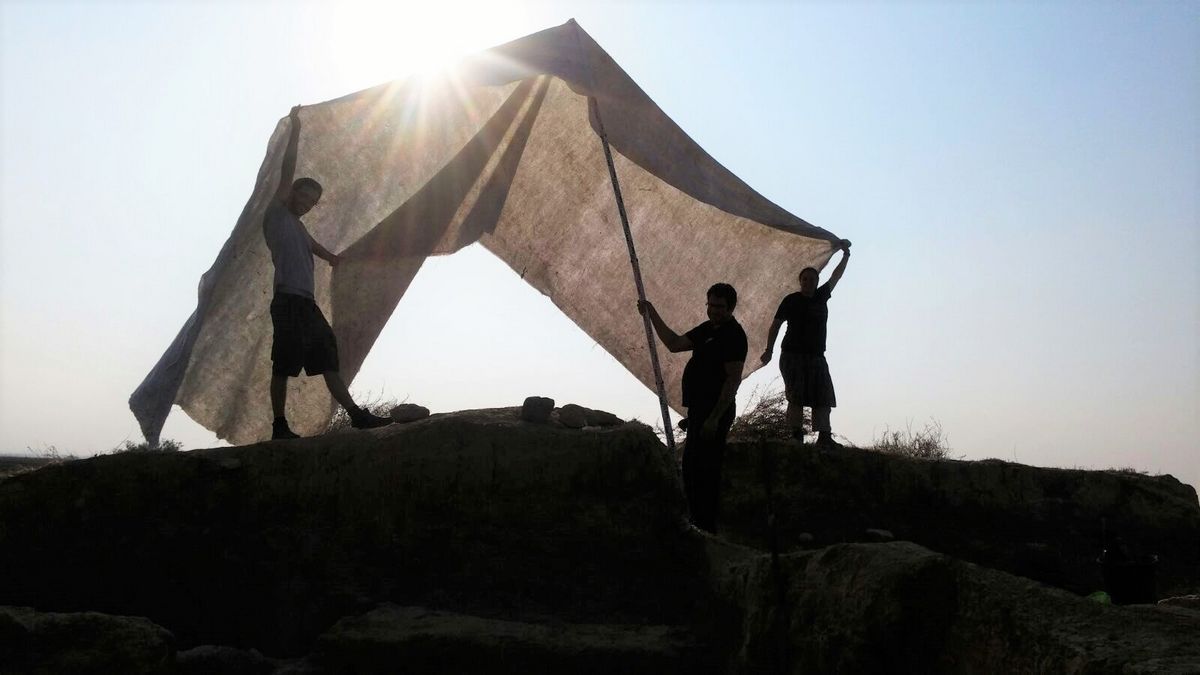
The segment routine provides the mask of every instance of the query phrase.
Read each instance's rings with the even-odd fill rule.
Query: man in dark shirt
[[[666,325],[652,304],[647,301],[639,302],[639,312],[648,312],[659,338],[671,352],[692,351],[692,356],[685,368],[682,380],[683,405],[687,408],[687,428],[689,433],[684,452],[682,469],[685,492],[694,524],[705,531],[715,532],[723,456],[728,433],[735,416],[735,399],[748,349],[746,334],[733,315],[737,300],[736,290],[728,284],[718,283],[709,289],[707,295],[707,312],[709,320],[680,336]]]
[[[805,268],[799,275],[801,290],[785,297],[779,307],[769,330],[766,349],[760,359],[764,365],[771,360],[773,348],[782,324],[786,321],[789,325],[781,348],[780,367],[788,403],[787,418],[796,439],[803,442],[804,430],[803,407],[811,407],[814,430],[818,433],[818,445],[833,444],[830,422],[831,409],[837,405],[832,381],[825,355],[828,312],[827,301],[843,274],[849,258],[850,241],[844,239],[838,244],[843,256],[828,282],[818,288],[819,273],[813,268]]]

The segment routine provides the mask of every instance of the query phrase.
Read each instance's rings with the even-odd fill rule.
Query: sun
[[[523,26],[521,7],[516,3],[434,1],[430,2],[401,2],[381,0],[350,0],[334,4],[329,31],[329,50],[332,75],[353,89],[411,76],[428,76],[462,57],[520,36]]]

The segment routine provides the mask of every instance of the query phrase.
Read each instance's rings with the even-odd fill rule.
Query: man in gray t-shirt
[[[300,133],[299,105],[291,109],[289,139],[282,163],[279,187],[264,215],[263,232],[274,266],[274,295],[270,309],[274,333],[271,358],[273,363],[270,393],[274,418],[272,439],[299,438],[288,426],[285,415],[288,377],[297,377],[302,369],[309,375],[322,374],[335,400],[345,408],[355,428],[372,428],[390,424],[392,420],[371,414],[354,403],[340,375],[336,340],[332,330],[314,299],[313,254],[335,267],[340,259],[313,239],[300,220],[320,199],[322,188],[316,180],[305,177],[293,181]]]

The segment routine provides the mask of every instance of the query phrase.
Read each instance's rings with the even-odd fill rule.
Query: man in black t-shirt
[[[683,405],[687,408],[687,428],[689,433],[684,452],[682,470],[685,490],[693,523],[708,532],[715,532],[722,463],[727,435],[734,419],[736,406],[735,399],[748,349],[746,334],[732,314],[738,300],[735,288],[720,282],[709,289],[707,295],[708,320],[680,336],[667,326],[650,302],[639,302],[639,312],[648,312],[658,336],[671,352],[692,351],[693,355],[685,367],[682,380]]]
[[[844,255],[827,283],[818,287],[819,274],[813,267],[805,268],[799,275],[801,290],[785,297],[779,307],[769,330],[767,346],[760,359],[764,365],[771,360],[772,351],[781,326],[786,320],[788,327],[781,349],[780,367],[788,403],[787,418],[795,437],[803,443],[804,431],[803,407],[811,407],[814,430],[818,433],[818,445],[833,444],[830,422],[831,409],[836,406],[836,398],[827,362],[825,358],[828,311],[827,301],[843,274],[848,261],[850,244],[849,240],[842,240],[838,246]]]

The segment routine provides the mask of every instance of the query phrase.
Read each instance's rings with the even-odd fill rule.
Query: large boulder
[[[170,673],[174,655],[174,637],[166,630],[142,617],[112,616],[95,612],[69,613],[38,612],[31,608],[0,606],[0,672],[69,675],[124,673],[128,675]]]
[[[899,540],[907,540],[968,561],[1021,575],[1083,595],[1106,588],[1097,558],[1107,544],[1120,537],[1132,555],[1157,555],[1157,597],[1194,593],[1200,590],[1200,507],[1195,490],[1169,476],[1151,477],[1132,473],[1039,468],[998,461],[928,461],[851,448],[820,449],[810,445],[771,441],[731,443],[726,456],[720,531],[733,541],[769,550],[772,533],[765,514],[773,512],[777,545],[783,550],[879,539],[869,530],[885,530]]]
[[[672,673],[683,675],[720,672],[719,662],[706,656],[689,629],[678,626],[582,624],[559,622],[514,621],[419,608],[383,605],[365,614],[341,620],[319,639],[317,660],[331,672],[394,673],[398,664],[404,664],[404,672],[415,675],[448,673],[488,675],[538,673],[608,674],[613,673],[654,675]]]
[[[1200,673],[1200,614],[1178,609],[1165,610],[1150,606],[1118,607],[1099,603],[1013,575],[969,564],[904,541],[890,544],[845,544],[773,558],[768,555],[733,560],[714,575],[721,590],[742,612],[740,640],[726,668],[729,673],[888,672]]]
[[[383,601],[469,611],[503,609],[511,617],[548,614],[598,623],[685,624],[701,598],[704,581],[703,548],[698,538],[685,536],[685,507],[672,458],[647,426],[634,423],[582,432],[522,423],[516,408],[448,414],[370,431],[346,430],[315,438],[179,453],[120,454],[61,464],[0,482],[0,602],[57,610],[86,609],[147,616],[173,631],[184,646],[229,644],[283,656],[301,653],[339,617],[359,613]]]

